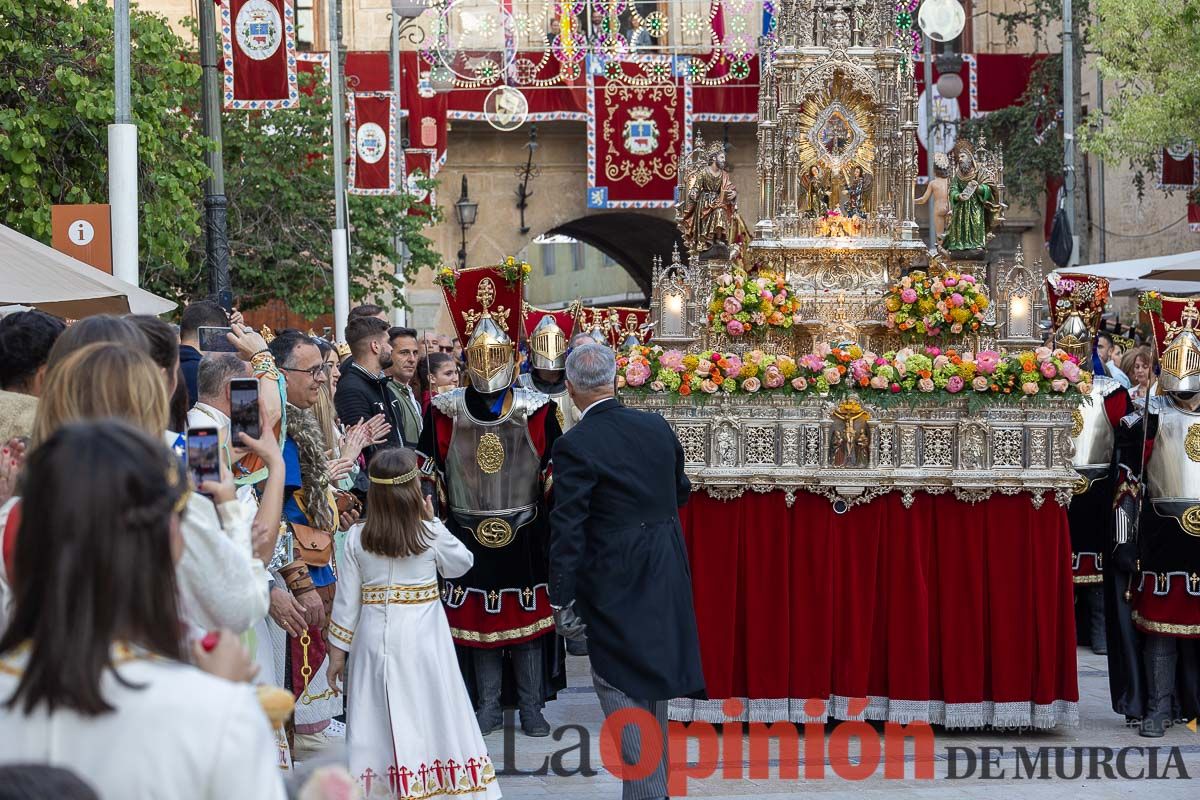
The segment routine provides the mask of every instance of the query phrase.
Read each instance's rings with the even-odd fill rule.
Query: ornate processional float
[[[683,513],[710,700],[673,702],[672,718],[728,721],[724,699],[740,700],[741,719],[811,721],[832,717],[934,722],[951,726],[1076,724],[1078,698],[1066,507],[1079,480],[1071,458],[1091,375],[1073,354],[1040,346],[1035,310],[1042,277],[1022,262],[988,265],[982,256],[992,230],[1004,218],[1003,154],[984,143],[959,142],[949,154],[938,154],[939,177],[925,194],[945,198],[950,214],[938,217],[940,247],[931,258],[917,227],[916,95],[907,40],[900,37],[892,0],[786,0],[779,5],[777,44],[762,60],[758,126],[758,220],[743,223],[722,147],[696,143],[681,165],[677,219],[687,250],[654,267],[648,343],[624,352],[617,377],[624,403],[664,415],[678,434],[695,494]]]

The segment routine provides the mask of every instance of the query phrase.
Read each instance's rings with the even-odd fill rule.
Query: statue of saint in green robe
[[[942,244],[947,251],[971,251],[983,249],[1002,208],[994,186],[980,179],[973,155],[965,149],[959,153],[956,168],[949,181],[950,218]]]

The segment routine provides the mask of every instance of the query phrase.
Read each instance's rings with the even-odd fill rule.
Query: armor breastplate
[[[453,419],[453,430],[446,460],[447,489],[450,509],[457,514],[501,516],[533,507],[536,503],[539,489],[540,459],[528,431],[529,418],[549,400],[545,395],[522,388],[514,388],[511,408],[507,414],[494,421],[483,421],[473,418],[467,410],[464,388],[434,398],[437,409]]]
[[[565,388],[556,393],[543,391],[538,387],[531,373],[523,373],[518,380],[518,385],[542,393],[549,397],[556,405],[556,418],[563,433],[570,429],[578,420],[579,413]]]
[[[1180,500],[1187,506],[1200,504],[1200,412],[1187,412],[1168,402],[1159,404],[1157,431],[1151,456],[1146,466],[1146,484],[1151,501],[1157,506],[1164,504],[1177,504]]]
[[[1106,470],[1110,467],[1115,440],[1114,430],[1105,410],[1105,398],[1121,387],[1116,381],[1106,376],[1095,376],[1090,396],[1091,402],[1083,404],[1075,410],[1073,438],[1075,453],[1071,463],[1077,471],[1092,470]]]

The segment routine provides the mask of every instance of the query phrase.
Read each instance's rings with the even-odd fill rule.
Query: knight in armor
[[[1121,419],[1133,410],[1127,391],[1093,361],[1093,345],[1099,321],[1109,294],[1109,284],[1106,279],[1088,275],[1052,272],[1046,279],[1046,290],[1054,328],[1052,344],[1072,355],[1084,366],[1092,365],[1095,370],[1089,401],[1074,411],[1073,441],[1074,447],[1073,467],[1079,474],[1068,513],[1072,547],[1072,577],[1076,591],[1078,628],[1086,632],[1093,652],[1104,655],[1107,651],[1106,619],[1104,605],[1104,560],[1109,548],[1116,471],[1114,462],[1115,430]]]
[[[1139,719],[1142,736],[1161,737],[1174,720],[1200,716],[1200,452],[1200,342],[1196,330],[1200,323],[1200,310],[1195,299],[1162,297],[1162,308],[1149,311],[1160,356],[1159,394],[1149,398],[1145,414],[1134,413],[1122,420],[1118,444],[1129,474],[1141,473],[1141,481],[1118,498],[1115,560],[1129,567],[1132,577],[1125,590],[1131,604],[1131,619],[1140,640],[1140,666],[1136,660],[1122,671],[1125,707],[1117,710]]]
[[[526,307],[525,324],[530,370],[517,378],[519,386],[546,394],[556,405],[555,415],[563,433],[570,429],[579,416],[568,395],[565,382],[565,365],[567,353],[567,342],[571,339],[574,326],[573,314],[569,309],[555,312]]]
[[[543,704],[565,686],[565,654],[556,635],[548,595],[548,516],[545,499],[551,480],[550,451],[561,431],[552,398],[533,389],[513,385],[516,372],[515,341],[520,324],[521,284],[510,284],[498,268],[464,269],[453,288],[445,288],[446,301],[465,349],[470,385],[434,397],[426,413],[419,449],[424,475],[443,490],[446,526],[473,552],[475,566],[460,578],[443,580],[442,595],[464,679],[473,700],[481,730],[485,735],[501,727],[503,707],[519,707],[522,729],[529,736],[549,736],[550,728],[542,714]]]

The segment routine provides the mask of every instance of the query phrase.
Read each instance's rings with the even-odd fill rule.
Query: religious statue
[[[950,210],[948,178],[949,172],[949,161],[945,153],[934,153],[933,160],[935,178],[927,184],[924,194],[915,200],[915,204],[924,204],[932,200],[934,211],[934,220],[936,236],[939,241],[945,233]]]
[[[870,459],[870,435],[868,425],[870,416],[856,399],[841,403],[831,415],[835,422],[830,441],[830,465],[836,467],[868,467]]]
[[[844,191],[842,207],[843,213],[849,217],[866,217],[870,200],[871,175],[865,172],[862,166],[855,164],[850,175],[844,175]]]
[[[685,243],[691,253],[700,256],[720,245],[731,247],[748,243],[750,238],[749,231],[737,211],[737,192],[727,168],[724,146],[716,143],[705,152],[703,166],[693,161],[692,167],[684,177],[684,190],[676,207],[676,220]]]
[[[804,204],[802,210],[803,215],[807,218],[815,218],[824,217],[830,209],[832,190],[829,182],[819,164],[812,164],[801,179],[804,189]]]
[[[998,198],[995,179],[980,168],[973,148],[966,140],[959,140],[951,152],[951,158],[953,171],[949,183],[949,196],[950,212],[949,223],[942,244],[947,251],[973,251],[982,249],[991,235],[991,230],[1000,218],[1003,207]]]

